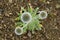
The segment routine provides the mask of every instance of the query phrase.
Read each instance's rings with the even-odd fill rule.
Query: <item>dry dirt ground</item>
[[[60,0],[0,0],[0,40],[60,40]],[[20,7],[22,6],[26,8],[28,7],[26,5],[30,2],[33,8],[39,7],[39,10],[46,10],[48,12],[48,16],[47,19],[42,20],[42,23],[41,23],[43,26],[42,30],[38,31],[35,32],[35,34],[31,34],[31,32],[27,32],[27,33],[20,36],[17,36],[14,32],[15,26],[15,22],[17,21],[13,20],[17,17],[17,13],[19,13],[21,8]]]

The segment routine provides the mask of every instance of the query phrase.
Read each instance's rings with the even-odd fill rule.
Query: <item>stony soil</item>
[[[0,0],[0,40],[60,40],[60,0],[42,0],[44,1],[40,0]],[[15,26],[15,22],[17,21],[13,20],[17,17],[17,15],[20,11],[21,8],[20,7],[22,6],[26,8],[27,8],[27,4],[30,2],[33,8],[39,7],[40,9],[38,10],[44,10],[48,12],[48,18],[41,21],[43,22],[41,23],[43,26],[42,30],[34,32],[36,33],[34,34],[30,33],[32,32],[27,32],[27,33],[20,36],[17,36],[14,32]]]

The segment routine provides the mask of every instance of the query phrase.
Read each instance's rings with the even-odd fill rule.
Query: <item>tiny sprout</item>
[[[32,19],[32,17],[30,13],[28,12],[24,12],[24,14],[23,12],[21,16],[21,20],[23,23],[27,23],[31,21]]]
[[[47,14],[48,15],[46,11],[39,11],[39,17],[40,19],[44,19],[47,18]]]
[[[15,32],[18,36],[19,35],[23,34],[23,29],[19,27],[17,27],[15,28]]]

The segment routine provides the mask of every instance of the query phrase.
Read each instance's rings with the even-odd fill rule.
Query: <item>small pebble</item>
[[[9,0],[9,3],[12,3],[12,0]]]
[[[13,13],[8,13],[11,15]]]
[[[35,31],[32,31],[32,34],[35,34]]]
[[[50,4],[49,0],[48,2],[47,0],[47,4]]]
[[[1,22],[4,23],[3,19]]]
[[[56,4],[56,8],[60,8],[60,4]]]
[[[60,40],[60,38],[58,39]]]
[[[0,20],[2,18],[0,15]]]
[[[22,38],[27,39],[27,37],[25,36]]]
[[[2,29],[1,25],[0,28],[1,29]]]
[[[31,39],[32,34],[31,36],[31,32],[28,32],[28,35]]]
[[[12,40],[14,40],[14,37],[12,37]]]
[[[4,26],[6,27],[5,23]]]

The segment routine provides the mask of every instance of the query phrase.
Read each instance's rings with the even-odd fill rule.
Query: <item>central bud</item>
[[[31,21],[32,19],[32,17],[30,13],[28,12],[24,12],[21,16],[21,20],[23,23],[27,23]]]

